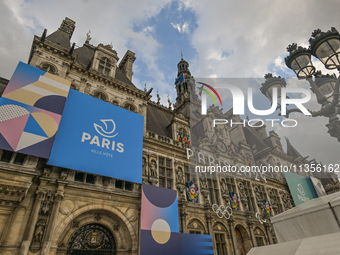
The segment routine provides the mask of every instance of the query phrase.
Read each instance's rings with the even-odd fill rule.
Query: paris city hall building
[[[91,44],[89,34],[82,47],[76,47],[70,41],[75,28],[75,22],[66,17],[54,33],[43,32],[41,36],[34,37],[28,60],[28,64],[71,81],[71,88],[78,91],[144,116],[142,175],[143,183],[176,190],[178,194],[178,209],[180,232],[187,233],[212,235],[215,255],[237,254],[245,255],[252,247],[275,244],[275,235],[269,221],[264,215],[263,200],[266,199],[271,204],[271,215],[276,215],[295,206],[287,184],[281,173],[267,174],[267,179],[261,178],[257,180],[245,176],[210,178],[206,176],[192,176],[186,149],[190,147],[190,94],[196,95],[194,82],[190,72],[188,62],[182,59],[178,64],[178,74],[175,86],[177,97],[174,105],[162,106],[158,94],[156,102],[151,100],[151,90],[140,90],[132,83],[133,65],[136,58],[134,53],[128,50],[120,60],[112,46],[100,44],[96,46]],[[140,231],[141,185],[126,181],[69,169],[61,168],[47,165],[45,159],[4,150],[0,150],[0,255],[76,254],[139,255]],[[205,133],[211,135],[204,138],[205,144],[201,146],[205,152],[218,151],[220,158],[239,166],[246,165],[249,159],[263,165],[284,165],[309,163],[292,145],[287,138],[287,153],[283,148],[278,135],[273,131],[267,132],[264,126],[256,128],[240,125],[232,127],[224,125],[222,132],[218,134],[220,143],[211,142],[215,130],[208,126],[203,126]],[[239,196],[239,209],[232,211],[232,216],[220,218],[212,209],[213,204],[230,206],[229,195],[232,191]],[[190,201],[186,192],[187,183],[192,182],[198,186],[198,201]],[[224,113],[216,107],[211,107],[208,111],[228,119],[240,120],[239,116],[233,116],[231,111]],[[328,179],[326,188],[329,192],[336,191],[338,186],[335,179]],[[0,94],[4,89],[9,81],[0,77]],[[185,139],[178,139],[180,133]]]

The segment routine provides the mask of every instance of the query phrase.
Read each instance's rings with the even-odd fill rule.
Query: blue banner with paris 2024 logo
[[[297,174],[289,172],[285,172],[284,174],[287,182],[295,204],[297,206],[312,199],[317,198],[318,196],[310,178],[301,176]]]
[[[88,172],[94,174],[102,175],[132,182],[141,183],[142,179],[142,161],[144,117],[140,115],[76,91],[70,90],[65,106],[61,121],[48,164],[66,168]]]

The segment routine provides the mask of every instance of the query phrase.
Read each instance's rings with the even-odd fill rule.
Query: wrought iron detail
[[[116,255],[116,245],[115,240],[111,232],[106,228],[101,225],[97,224],[90,224],[82,227],[78,229],[71,239],[70,244],[69,242],[68,248],[67,255],[95,255],[99,254],[104,255]]]

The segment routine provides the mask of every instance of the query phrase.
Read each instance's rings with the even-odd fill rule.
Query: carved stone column
[[[259,201],[258,198],[255,193],[254,186],[260,185],[254,182],[250,182],[250,184],[252,195],[254,199],[255,203],[255,207],[254,209],[258,212],[262,211],[260,210],[261,208],[260,206],[263,201]]]
[[[39,212],[41,205],[46,193],[46,188],[40,186],[36,192],[36,197],[30,217],[30,219],[27,225],[23,240],[19,251],[19,255],[27,255],[28,253],[29,248],[33,238],[33,236],[37,222]]]
[[[186,206],[187,202],[185,201],[181,201],[180,204],[181,209],[180,214],[182,227],[182,231],[183,233],[187,233],[187,224],[186,226],[187,215],[188,215],[186,211]]]
[[[279,201],[282,206],[282,211],[284,212],[286,210],[281,196],[280,194],[281,190],[279,192],[278,190],[279,197]]]
[[[176,186],[179,191],[179,194],[181,195],[178,196],[180,201],[185,201],[186,199],[185,200],[185,195],[184,191],[186,190],[186,186],[185,184],[177,183],[177,184]]]
[[[253,246],[253,247],[257,247],[258,246],[257,243],[255,236],[254,230],[253,227],[254,223],[251,218],[251,213],[249,212],[246,213],[247,217],[247,224],[251,238]]]
[[[269,240],[270,245],[271,244],[275,244],[274,243],[272,239],[272,235],[270,230],[271,226],[271,224],[269,223],[264,223],[265,228],[266,230],[267,236]]]
[[[205,217],[206,215],[206,217],[208,229],[208,234],[211,235],[213,234],[212,223],[212,218],[213,218],[211,213],[208,211],[210,209],[206,208],[207,210]]]
[[[53,235],[55,228],[58,215],[60,207],[60,204],[63,197],[64,189],[66,183],[58,182],[58,188],[55,194],[55,198],[53,207],[46,231],[45,236],[42,247],[41,254],[49,254]]]
[[[138,207],[138,233],[141,233],[141,203]],[[141,241],[141,234],[138,234],[138,242],[140,245]],[[137,254],[140,255],[140,246],[139,244],[137,250],[138,248],[138,250]],[[139,197],[140,200],[138,201],[141,201],[141,194]]]
[[[208,200],[209,193],[210,191],[205,189],[201,189],[201,193],[203,197],[203,202],[205,206],[208,206],[209,204],[209,198]]]
[[[235,220],[234,221],[233,216],[231,216],[228,220],[228,222],[232,238],[233,247],[234,251],[234,255],[239,255],[237,243],[237,240],[235,230],[234,224]]]
[[[4,244],[6,240],[6,238],[9,234],[8,233],[9,230],[12,225],[14,217],[14,214],[15,216],[17,209],[18,211],[18,207],[15,207],[15,208],[11,213],[9,217],[6,221],[3,229],[2,232],[0,239],[0,245]]]
[[[216,252],[215,238],[213,232],[212,224],[212,220],[213,218],[211,213],[209,209],[211,209],[210,205],[206,205],[205,208],[206,206],[206,215],[205,213],[208,229],[208,234],[211,235],[213,244],[214,253],[216,254],[217,250]]]
[[[239,179],[234,177],[235,185],[235,192],[238,196],[241,202],[241,196],[238,186],[238,181]],[[244,206],[243,208],[243,203],[240,202],[239,205],[239,210],[241,211],[245,211]]]

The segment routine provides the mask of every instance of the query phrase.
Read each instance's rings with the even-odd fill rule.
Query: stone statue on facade
[[[202,177],[200,177],[200,186],[201,190],[207,190],[208,188],[208,186],[206,178]]]
[[[176,172],[176,179],[177,183],[181,184],[185,184],[185,176],[183,172],[182,168],[178,168]]]
[[[90,29],[88,33],[86,33],[86,41],[88,44],[91,39],[92,39],[90,35],[91,32]]]
[[[240,200],[242,204],[245,211],[248,211],[249,210],[248,205],[248,203],[246,191],[242,182],[239,182],[238,185]]]
[[[38,243],[41,244],[43,240],[43,237],[45,229],[45,221],[43,220],[41,220],[37,223],[34,235],[33,240],[34,243]]]
[[[143,175],[147,176],[148,174],[148,172],[146,160],[143,156],[142,165],[142,171]]]
[[[47,191],[49,192],[45,195],[45,198],[43,202],[42,203],[41,210],[41,214],[44,215],[49,215],[53,205],[53,195],[51,191]]]
[[[222,197],[224,197],[228,198],[229,196],[229,192],[226,179],[224,178],[220,178],[220,183],[222,195]]]
[[[155,161],[153,160],[151,163],[149,170],[149,172],[151,177],[156,177],[157,179],[157,166]]]

